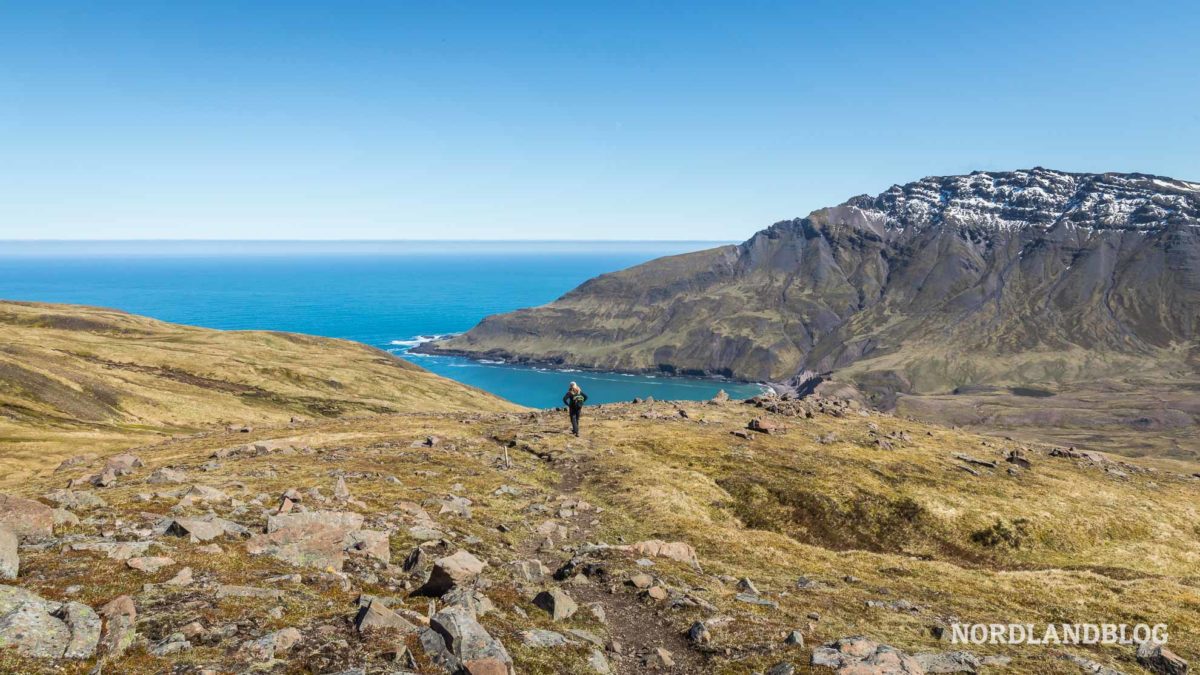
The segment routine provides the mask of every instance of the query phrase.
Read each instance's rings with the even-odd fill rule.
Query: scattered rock
[[[350,498],[350,492],[343,477],[339,475],[333,491],[334,497],[336,499],[344,501]]]
[[[673,668],[675,664],[673,657],[673,653],[663,647],[659,647],[652,650],[645,655],[642,660],[642,665],[647,668],[653,669],[664,668]]]
[[[1188,663],[1163,645],[1149,641],[1140,644],[1137,649],[1135,655],[1137,662],[1148,670],[1158,675],[1186,675],[1188,668]]]
[[[0,524],[5,526],[20,539],[38,539],[51,537],[53,533],[54,518],[53,509],[39,502],[23,498],[0,494]]]
[[[147,482],[153,484],[182,483],[186,482],[188,478],[184,472],[164,467],[156,470],[147,477]]]
[[[253,555],[267,554],[294,565],[341,571],[350,534],[359,530],[363,521],[363,515],[349,512],[311,511],[302,513],[268,516],[267,534],[253,535],[246,543],[247,551]]]
[[[243,643],[240,649],[241,653],[256,661],[271,661],[279,654],[285,653],[301,640],[303,636],[297,629],[290,627],[267,634],[260,638]]]
[[[691,625],[686,634],[688,640],[692,643],[698,645],[703,645],[708,644],[711,640],[711,634],[706,624],[701,621],[696,621]]]
[[[778,433],[784,428],[767,418],[755,417],[747,424],[747,429],[766,434]]]
[[[191,567],[184,567],[173,577],[169,580],[165,582],[166,585],[183,587],[181,586],[187,586],[193,583],[193,575]]]
[[[512,661],[503,645],[486,631],[465,608],[454,606],[442,610],[430,618],[430,627],[422,630],[420,636],[422,647],[432,660],[452,672],[465,672],[471,675],[510,675],[512,671]]]
[[[168,557],[154,556],[156,557],[141,557],[129,558],[126,562],[127,566],[133,569],[150,574],[155,573],[164,567],[170,566],[175,564],[174,560]]]
[[[553,621],[564,620],[574,615],[578,608],[574,600],[563,591],[557,588],[540,592],[533,600],[533,604],[549,613]]]
[[[920,653],[913,657],[926,673],[977,673],[983,664],[981,658],[969,651],[952,651],[948,652]]]
[[[598,649],[593,649],[589,655],[587,662],[589,667],[593,671],[602,675],[610,675],[612,672],[611,667],[603,653]]]
[[[213,520],[207,520],[196,518],[177,518],[172,521],[167,530],[168,534],[189,538],[193,543],[206,542],[224,535],[226,531],[222,524]]]
[[[99,650],[108,656],[117,656],[123,654],[132,644],[136,636],[136,630],[135,625],[137,613],[132,597],[124,595],[111,600],[98,611],[102,621],[99,643]]]
[[[355,618],[354,623],[357,630],[361,633],[377,630],[394,630],[406,635],[417,632],[418,628],[408,621],[394,612],[377,599],[373,599],[361,608]]]
[[[64,622],[52,616],[47,610],[45,605],[32,602],[25,602],[0,616],[0,648],[14,648],[17,653],[27,657],[42,658],[59,658],[65,653],[71,638],[70,631]]]
[[[552,631],[540,629],[532,629],[519,632],[522,641],[525,645],[537,648],[546,648],[562,646],[566,645],[570,642],[567,637],[559,633]]]
[[[690,545],[682,542],[666,542],[659,540],[649,540],[633,544],[630,549],[641,555],[651,557],[662,557],[686,563],[695,566],[699,565],[694,548]]]
[[[12,580],[17,578],[20,565],[17,536],[6,524],[0,524],[0,579]]]
[[[924,669],[913,657],[888,645],[884,645],[864,637],[857,636],[838,639],[813,650],[811,660],[811,665],[828,667],[843,675],[923,675]]]
[[[101,618],[92,608],[84,604],[72,601],[64,603],[54,615],[66,624],[71,636],[63,654],[63,658],[74,659],[87,659],[95,654],[101,635]]]
[[[787,645],[803,647],[805,643],[803,635],[799,630],[792,630],[787,635],[784,641]]]
[[[465,550],[460,550],[451,555],[435,560],[433,569],[428,580],[414,595],[433,597],[439,597],[452,589],[466,586],[474,582],[482,572],[486,564]]]
[[[227,585],[218,585],[216,591],[216,598],[221,599],[231,597],[242,597],[264,599],[279,599],[284,596],[284,592],[280,590],[245,586]]]

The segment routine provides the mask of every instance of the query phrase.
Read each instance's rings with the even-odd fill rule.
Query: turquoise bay
[[[722,242],[128,242],[26,242],[0,241],[0,299],[102,305],[173,322],[223,329],[261,329],[291,331],[360,341],[409,359],[434,372],[533,407],[555,406],[568,381],[577,380],[596,404],[648,396],[663,399],[706,400],[722,388],[737,398],[759,393],[759,385],[692,378],[552,370],[458,358],[407,354],[410,347],[430,337],[466,331],[486,315],[547,303],[588,278],[662,256],[710,247]]]

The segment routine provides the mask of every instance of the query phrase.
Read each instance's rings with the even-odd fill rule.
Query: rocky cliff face
[[[742,244],[661,259],[589,281],[547,306],[490,317],[466,334],[432,346],[436,350],[609,369],[719,374],[751,380],[784,380],[802,371],[838,371],[874,391],[947,392],[966,385],[1060,383],[1154,370],[1195,373],[1200,332],[1200,184],[1140,174],[1076,174],[1039,169],[928,178],[813,212],[808,217],[776,223]]]

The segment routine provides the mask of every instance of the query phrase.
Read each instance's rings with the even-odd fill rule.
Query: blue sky
[[[1041,166],[1079,171],[1141,171],[1200,181],[1200,7],[1193,3],[1065,2],[572,3],[344,2],[0,2],[0,238],[271,238],[700,239],[739,240],[772,222],[928,175]]]

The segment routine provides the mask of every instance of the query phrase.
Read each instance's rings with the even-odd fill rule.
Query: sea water
[[[487,315],[548,303],[587,279],[659,257],[712,247],[722,242],[0,242],[0,299],[68,303],[111,307],[172,322],[222,329],[269,329],[356,340],[406,358],[434,372],[531,407],[557,406],[569,380],[578,382],[594,404],[640,398],[703,400],[724,389],[734,398],[760,393],[759,385],[695,378],[558,370],[460,358],[408,353],[420,341],[467,330]]]

